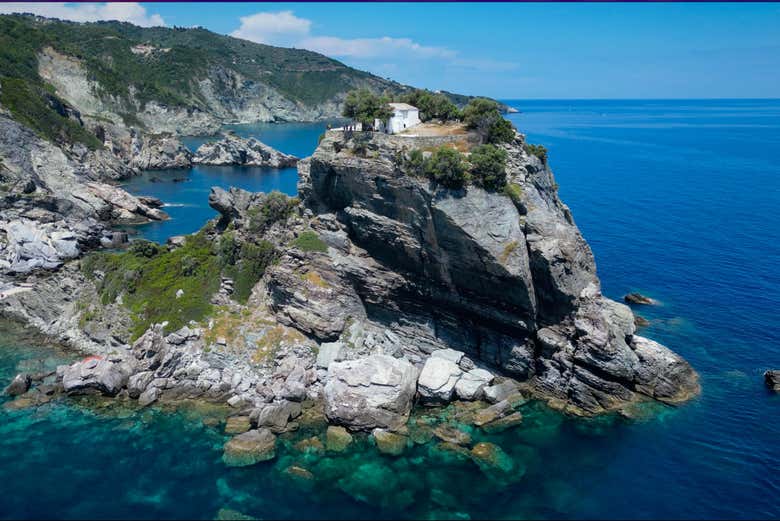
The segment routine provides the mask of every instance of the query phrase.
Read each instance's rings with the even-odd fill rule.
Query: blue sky
[[[780,97],[780,4],[605,4],[526,4],[394,3],[390,4],[244,3],[197,4],[169,3],[136,4],[27,4],[27,10],[80,20],[119,18],[146,25],[203,26],[213,31],[277,45],[303,47],[322,52],[355,67],[417,86],[504,98],[661,98]],[[0,11],[6,12],[21,4],[0,4]]]

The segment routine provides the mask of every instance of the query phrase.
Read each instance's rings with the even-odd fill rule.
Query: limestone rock
[[[368,430],[378,427],[392,430],[404,424],[408,418],[416,388],[417,371],[408,361],[384,355],[374,355],[361,359],[331,363],[328,372],[328,380],[324,388],[325,408],[326,415],[331,422],[356,430]]]
[[[481,399],[484,394],[484,388],[490,384],[494,378],[493,374],[486,370],[480,368],[476,368],[464,373],[457,382],[455,388],[456,393],[459,399],[468,401]]]
[[[241,434],[248,431],[252,428],[249,416],[232,416],[227,419],[224,431],[226,435],[227,434],[235,435],[237,434]]]
[[[422,400],[427,403],[446,403],[452,400],[455,391],[455,387],[463,372],[454,361],[441,357],[435,356],[431,356],[425,363],[418,379],[418,391]]]
[[[112,362],[98,357],[92,357],[62,368],[62,383],[65,392],[71,394],[98,393],[112,396],[117,394],[126,384],[128,380],[128,369],[121,364]]]

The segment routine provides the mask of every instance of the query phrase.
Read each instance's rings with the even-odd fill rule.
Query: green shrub
[[[505,150],[489,144],[485,144],[474,148],[469,156],[470,170],[471,178],[475,184],[489,190],[502,190],[506,184],[506,166],[507,154]]]
[[[298,199],[289,197],[278,191],[273,191],[268,194],[260,205],[250,208],[248,212],[249,218],[248,228],[250,232],[259,233],[265,230],[274,223],[287,220],[294,210],[298,203]]]
[[[523,190],[521,186],[515,183],[507,183],[504,188],[504,193],[517,205],[521,204],[523,194]]]
[[[402,158],[402,170],[408,175],[416,177],[424,177],[426,174],[426,162],[423,153],[420,149],[412,149],[408,155]]]
[[[360,89],[349,92],[346,97],[342,114],[343,116],[362,123],[364,129],[372,128],[376,119],[383,121],[389,119],[392,115],[392,111],[388,105],[389,99],[379,96],[367,89]]]
[[[82,260],[82,272],[95,282],[103,304],[113,303],[120,294],[123,304],[129,311],[132,320],[131,339],[137,339],[151,324],[168,321],[167,331],[173,331],[185,325],[191,320],[200,320],[212,312],[210,298],[220,287],[220,269],[219,258],[212,250],[212,245],[202,233],[187,237],[183,247],[170,250],[161,247],[153,248],[141,241],[137,241],[124,253],[94,252]],[[181,297],[175,298],[179,288],[183,291]],[[103,272],[103,276],[99,277],[97,272]]]
[[[467,166],[462,154],[456,150],[443,146],[434,150],[430,158],[425,161],[425,171],[426,175],[437,183],[445,187],[455,189],[461,188],[467,183],[468,179]]]
[[[510,122],[504,118],[501,113],[497,102],[484,98],[475,98],[470,101],[468,105],[464,108],[462,118],[467,127],[476,130],[484,142],[496,144],[510,142],[514,137],[514,130]]]
[[[531,144],[526,144],[525,149],[527,153],[534,155],[540,159],[545,164],[547,160],[547,149],[543,145]]]
[[[303,232],[292,242],[292,246],[296,247],[306,252],[327,252],[327,246],[322,240],[316,232],[309,230]]]
[[[277,252],[272,243],[264,240],[257,244],[247,242],[241,245],[237,262],[232,266],[226,267],[225,274],[234,280],[234,290],[232,298],[241,303],[245,303],[251,294],[253,288],[262,277],[266,269],[277,258]]]

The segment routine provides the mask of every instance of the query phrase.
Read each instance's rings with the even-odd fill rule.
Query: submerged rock
[[[630,304],[641,305],[654,305],[658,303],[653,299],[637,292],[633,292],[624,296],[624,301]]]
[[[228,418],[224,430],[225,434],[229,434],[233,435],[237,434],[241,434],[250,430],[252,427],[249,416],[234,416]]]
[[[10,384],[4,389],[3,393],[8,396],[12,396],[13,397],[21,395],[25,393],[30,389],[31,381],[32,381],[30,376],[26,374],[17,374],[14,378]]]
[[[403,435],[391,432],[384,429],[374,429],[372,433],[377,449],[382,453],[390,455],[397,456],[403,453],[407,445],[408,437]]]
[[[433,429],[433,434],[442,441],[456,445],[471,445],[472,438],[470,434],[452,425],[446,424],[442,424]]]
[[[328,372],[328,380],[324,388],[325,408],[326,415],[331,422],[356,430],[370,430],[377,427],[389,429],[396,429],[405,424],[410,412],[416,388],[417,371],[408,361],[384,355],[373,355],[362,359],[331,363]]]
[[[498,446],[492,443],[484,442],[479,442],[471,450],[471,457],[483,471],[491,472],[498,471],[504,473],[510,473],[514,466],[511,458]]]
[[[260,462],[269,460],[275,458],[275,451],[276,437],[269,429],[252,430],[236,436],[227,442],[224,447],[223,462],[228,466],[236,467],[253,465]]]
[[[331,452],[342,452],[353,442],[353,437],[344,427],[331,425],[327,427],[326,436],[326,449]]]

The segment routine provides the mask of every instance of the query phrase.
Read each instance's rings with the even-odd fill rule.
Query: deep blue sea
[[[679,408],[660,407],[640,421],[618,419],[574,420],[529,403],[520,428],[487,438],[501,446],[513,461],[518,480],[503,480],[484,475],[473,463],[447,458],[430,447],[419,447],[399,458],[381,456],[364,443],[342,456],[299,453],[288,439],[274,461],[243,469],[227,469],[220,460],[223,437],[216,412],[144,410],[70,401],[52,403],[36,410],[0,411],[0,518],[28,517],[151,518],[214,518],[224,508],[258,518],[582,518],[780,518],[780,398],[764,388],[762,371],[780,363],[780,101],[515,101],[507,102],[523,112],[508,117],[532,142],[545,145],[563,197],[594,252],[605,294],[617,299],[633,289],[656,298],[662,305],[636,309],[652,323],[642,332],[685,356],[702,376],[702,396]],[[165,175],[190,177],[178,183],[135,180],[130,188],[184,206],[168,208],[174,220],[141,230],[155,241],[197,229],[213,214],[205,202],[210,184],[238,184],[248,189],[295,191],[295,172],[197,169]],[[6,323],[0,330],[0,385],[9,381],[24,358],[45,358],[50,366],[69,355]],[[284,151],[306,156],[313,149],[323,125],[263,125],[238,129]],[[314,481],[291,480],[283,470],[292,463],[312,470]]]

